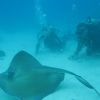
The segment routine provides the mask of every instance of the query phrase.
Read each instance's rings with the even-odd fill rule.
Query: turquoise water
[[[100,20],[100,12],[99,14],[100,8],[100,1],[98,0],[83,0],[85,1],[79,0],[29,0],[0,0],[0,50],[4,51],[5,52],[5,56],[0,58],[0,72],[4,72],[9,66],[11,61],[15,54],[21,50],[24,50],[28,52],[34,56],[44,65],[46,65],[64,69],[69,70],[78,74],[82,76],[86,79],[100,92],[100,81],[99,77],[100,73],[100,58],[86,57],[82,56],[79,60],[71,60],[67,58],[75,51],[76,45],[76,41],[71,40],[67,45],[65,51],[61,53],[53,53],[42,49],[40,54],[39,55],[35,55],[35,48],[37,41],[38,34],[42,25],[50,24],[62,31],[62,33],[74,33],[77,24],[82,21],[86,21],[89,16],[93,17],[95,19]],[[69,75],[66,75],[65,79],[60,86],[61,86],[61,89],[51,94],[42,100],[99,100],[100,98],[95,92],[89,89],[81,84],[73,77]],[[0,100],[16,100],[16,98],[9,95],[0,89]],[[26,100],[34,100],[33,98],[25,99]]]
[[[32,29],[39,26],[38,25],[42,22],[40,22],[38,17],[41,16],[42,18],[43,14],[46,14],[46,18],[45,19],[48,23],[59,26],[59,27],[63,28],[63,27],[67,29],[71,27],[73,28],[75,24],[81,21],[86,20],[86,18],[90,16],[94,18],[98,18],[99,20],[100,16],[99,12],[100,6],[100,1],[98,0],[83,0],[85,1],[77,0],[61,0],[63,1],[57,0],[28,0],[30,1],[24,0],[14,0],[7,1],[9,0],[1,0],[0,3],[0,29],[3,30],[17,31],[19,30]],[[35,9],[37,8],[36,7],[40,8],[40,12]],[[39,16],[36,15],[37,12]],[[42,13],[41,15],[40,13],[41,11]]]

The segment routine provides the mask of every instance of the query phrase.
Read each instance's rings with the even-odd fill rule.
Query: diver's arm
[[[71,59],[78,59],[76,58],[80,55],[79,54],[83,48],[84,47],[84,43],[82,43],[78,41],[77,47],[73,55],[68,58]]]
[[[43,41],[45,36],[43,34],[39,39],[36,45],[35,54],[38,54],[39,52],[40,47]]]
[[[78,56],[84,45],[82,44],[84,43],[78,42],[76,51],[75,51],[74,55],[77,56]]]

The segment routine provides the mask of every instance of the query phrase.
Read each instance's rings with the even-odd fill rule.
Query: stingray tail
[[[93,87],[87,80],[80,76],[72,72],[66,70],[66,73],[70,74],[74,76],[75,76],[76,79],[84,85],[90,89],[94,90],[98,95],[100,98],[100,93],[96,90],[97,89]]]
[[[76,79],[86,86],[90,89],[93,89],[100,97],[100,93],[95,89],[97,88],[95,88],[86,80],[80,76],[76,75],[75,74]]]

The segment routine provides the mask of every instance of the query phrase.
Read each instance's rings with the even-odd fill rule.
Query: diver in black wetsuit
[[[75,52],[71,57],[72,58],[77,58],[79,54],[84,47],[86,48],[86,51],[87,55],[92,55],[99,54],[100,52],[100,22],[93,22],[90,18],[87,23],[82,23],[78,24],[76,31],[77,41],[77,48]]]
[[[36,46],[36,50],[35,53],[37,54],[39,51],[42,44],[44,44],[42,45],[50,51],[53,52],[61,52],[63,49],[63,41],[60,41],[62,40],[58,37],[56,28],[55,28],[51,26],[47,27],[43,27],[43,28],[41,32],[42,34],[39,38]]]

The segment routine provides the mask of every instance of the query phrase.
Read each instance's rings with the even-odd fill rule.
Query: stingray
[[[67,70],[62,69],[58,68],[55,68],[43,65],[34,57],[32,55],[25,51],[20,51],[15,55],[10,64],[10,65],[6,71],[0,74],[0,88],[5,92],[10,95],[14,96],[21,100],[28,100],[30,98],[34,98],[31,100],[41,100],[50,94],[56,91],[57,91],[57,89],[60,84],[64,79],[66,73],[71,75],[73,76],[80,82],[90,89],[94,90],[99,96],[100,96],[99,92],[88,82],[80,76],[74,73]]]

